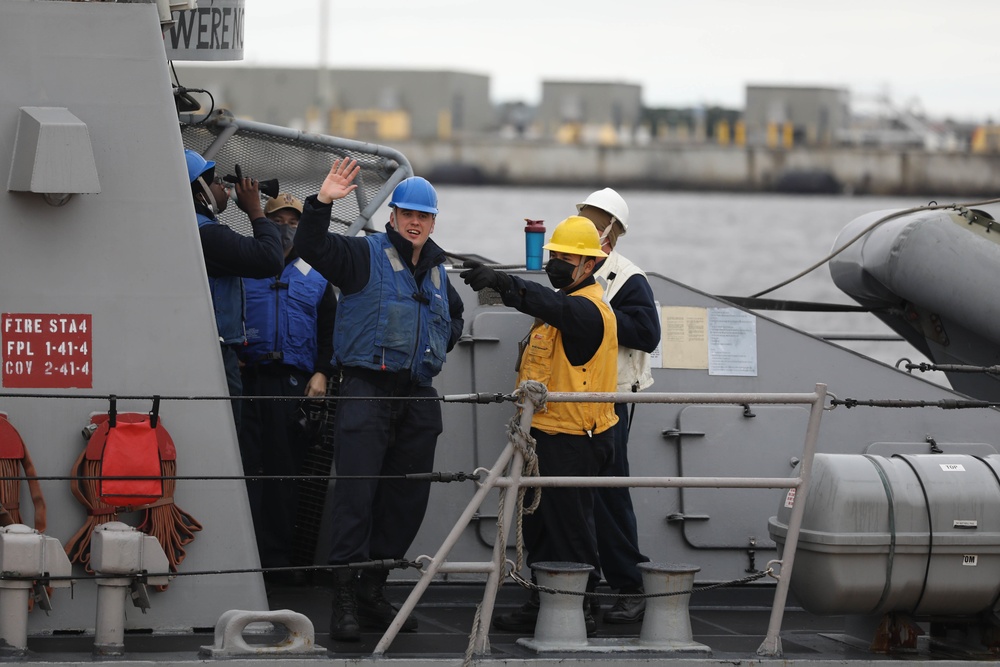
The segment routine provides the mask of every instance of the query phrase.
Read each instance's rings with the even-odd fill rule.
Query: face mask
[[[602,247],[604,246],[607,241],[609,236],[610,236],[611,230],[613,223],[609,225],[600,236],[599,241]]]
[[[295,235],[296,228],[289,225],[281,225],[282,231],[282,240],[283,250],[287,251],[291,249],[293,245],[293,239]]]
[[[574,281],[574,276],[577,266],[563,260],[552,258],[546,263],[545,270],[551,284],[557,289],[561,289],[571,285]]]

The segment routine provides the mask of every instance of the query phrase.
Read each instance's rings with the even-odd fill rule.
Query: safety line
[[[514,395],[494,392],[434,396],[323,396],[313,397],[303,396],[211,395],[130,395],[108,394],[49,394],[27,393],[0,393],[0,398],[82,399],[112,401],[132,400],[191,401],[228,401],[232,400],[249,401],[289,401],[328,402],[351,401],[437,401],[446,402],[491,403],[514,402]]]
[[[46,481],[101,481],[116,480],[139,481],[160,480],[211,481],[234,480],[287,481],[320,480],[388,480],[425,481],[447,483],[458,481],[480,481],[480,473],[429,472],[431,473],[415,473],[400,475],[246,475],[162,476],[147,475],[89,476],[74,476],[70,475],[58,476],[0,476],[0,481],[27,481],[31,480]]]
[[[347,569],[369,570],[420,569],[421,563],[400,559],[384,559],[333,565],[294,566],[284,567],[224,569],[187,571],[171,571],[160,573],[142,571],[128,575],[95,573],[83,575],[18,575],[7,572],[0,572],[0,581],[37,581],[41,582],[62,581],[70,581],[75,583],[88,580],[134,578],[140,581],[150,578],[164,577],[203,576],[234,574],[265,573],[304,571],[333,571]]]
[[[544,586],[525,579],[512,570],[507,573],[513,580],[526,589],[547,593],[569,595],[590,598],[613,598],[642,599],[685,595],[723,588],[743,585],[760,579],[773,574],[773,567],[765,571],[758,571],[744,578],[693,588],[688,590],[659,593],[635,593],[631,594],[619,593],[600,593],[592,591],[576,591],[562,590]]]
[[[833,398],[829,404],[834,407],[842,405],[848,409],[855,407],[906,408],[937,407],[943,409],[963,409],[1000,407],[1000,402],[974,400],[944,399],[933,401],[902,399],[871,399],[865,400],[849,398],[843,399]]]
[[[789,284],[813,271],[837,256],[877,227],[888,221],[911,213],[930,210],[957,209],[963,216],[970,207],[979,206],[1000,202],[1000,199],[992,199],[984,201],[966,204],[954,204],[941,205],[935,204],[910,208],[892,213],[882,217],[867,227],[836,250],[797,274],[771,287],[753,294],[748,298],[758,298]]]

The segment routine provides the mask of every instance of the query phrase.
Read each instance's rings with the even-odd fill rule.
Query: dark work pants
[[[591,589],[600,577],[600,562],[597,545],[594,517],[594,495],[593,488],[547,487],[542,490],[541,501],[534,514],[523,517],[523,532],[525,544],[528,551],[527,564],[550,561],[583,563],[595,566],[591,578]],[[532,427],[531,434],[536,440],[540,476],[595,476],[611,453],[613,446],[611,429],[590,437],[586,435],[548,434]],[[532,501],[533,491],[526,493],[525,507]]]
[[[282,475],[299,475],[309,446],[304,431],[297,422],[299,401],[253,400],[244,405],[240,444],[245,474]],[[298,506],[298,481],[247,480],[247,488],[262,567],[279,567],[293,565],[293,553]],[[278,364],[243,368],[244,394],[256,396],[284,396],[302,399],[311,375],[293,367]]]
[[[221,352],[230,396],[236,397],[243,395],[243,389],[239,365],[239,361],[236,353],[236,349],[233,345],[221,344]],[[242,406],[242,401],[238,399],[231,401],[237,434],[241,428]]]
[[[438,397],[433,387],[422,387],[410,382],[408,375],[345,368],[340,387],[341,402],[337,411],[335,429],[335,470],[337,476],[395,476],[432,471],[437,439],[443,428],[440,403],[435,400],[405,401],[402,397]],[[419,529],[428,503],[431,482],[396,479],[367,480],[336,479],[333,490],[332,547],[328,562],[333,565],[376,559],[403,559]],[[373,397],[373,400],[352,400],[351,397]],[[378,400],[396,396],[398,400]]]
[[[632,591],[642,588],[642,576],[637,564],[650,560],[639,551],[636,519],[629,488],[596,488],[595,493],[595,517],[601,568],[605,579],[612,588],[621,591]],[[601,470],[602,476],[630,476],[627,447],[628,439],[628,416],[629,404],[619,403],[614,407],[620,421],[612,428],[614,440],[614,456]]]

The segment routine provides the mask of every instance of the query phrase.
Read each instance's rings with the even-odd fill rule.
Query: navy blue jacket
[[[654,295],[647,279],[640,274],[631,276],[618,290],[609,302],[616,316],[619,346],[652,353],[660,342],[660,326]]]
[[[294,241],[296,251],[345,295],[359,292],[368,284],[371,274],[370,245],[364,237],[351,237],[328,232],[332,205],[319,202],[314,194],[306,199]],[[412,265],[412,243],[386,224],[386,234],[418,284],[424,280],[427,272],[445,261],[444,251],[431,239],[427,240],[420,254],[417,266]],[[449,280],[447,286],[451,333],[447,347],[448,352],[452,349],[462,333],[464,325],[464,304]]]
[[[504,304],[543,321],[559,330],[562,335],[564,349],[568,360],[575,366],[584,364],[592,358],[602,343],[604,335],[604,325],[601,313],[597,306],[586,298],[570,298],[571,293],[595,282],[593,276],[588,277],[567,294],[535,282],[523,280],[517,276],[509,275],[511,288],[500,294]]]
[[[244,327],[245,302],[241,277],[264,278],[281,272],[283,264],[283,254],[280,233],[275,223],[264,217],[252,221],[253,237],[245,237],[222,223],[204,206],[195,204],[196,215],[213,301],[218,331],[222,344],[240,344],[245,342]]]

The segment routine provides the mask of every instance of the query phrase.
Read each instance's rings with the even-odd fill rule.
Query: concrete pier
[[[459,140],[394,142],[392,146],[408,157],[416,173],[445,182],[523,185],[599,185],[677,189],[745,191],[780,191],[790,175],[828,175],[837,183],[837,191],[859,194],[964,196],[995,195],[1000,189],[1000,155],[926,151],[918,149],[838,147],[797,147],[789,149],[707,144],[656,144],[629,146],[566,145],[551,142],[489,138],[468,138]]]

